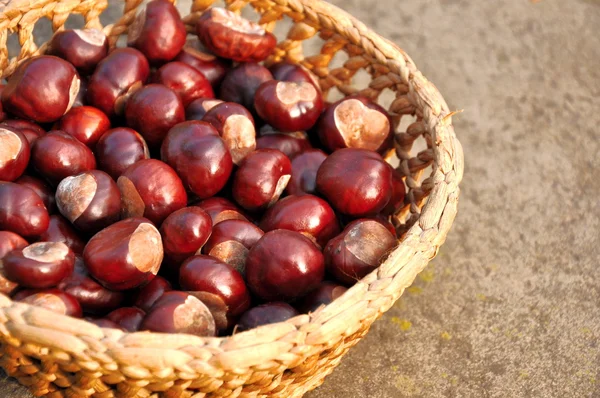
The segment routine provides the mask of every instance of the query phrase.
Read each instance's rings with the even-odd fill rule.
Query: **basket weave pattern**
[[[388,154],[389,159],[396,157],[408,189],[404,206],[393,219],[401,240],[379,268],[360,281],[335,302],[309,315],[302,315],[285,322],[222,338],[204,338],[192,336],[125,332],[100,328],[83,320],[62,316],[0,296],[0,365],[38,396],[61,397],[267,397],[298,397],[321,384],[347,351],[365,335],[371,324],[397,300],[405,289],[436,254],[455,218],[463,169],[462,149],[454,133],[449,110],[439,92],[418,70],[407,54],[341,10],[320,0],[227,0],[226,7],[237,12],[250,4],[260,15],[260,23],[271,32],[282,19],[289,21],[290,29],[266,64],[283,60],[301,64],[317,74],[325,94],[336,89],[344,96],[358,92],[381,102],[381,92],[393,92],[394,97],[388,107],[396,130],[395,149]],[[99,17],[107,5],[106,0],[0,0],[0,70],[2,78],[10,75],[21,60],[44,52],[45,44],[38,49],[33,40],[33,26],[42,16],[51,19],[54,31],[61,30],[70,14],[83,14],[86,27],[102,28]],[[104,27],[112,47],[132,22],[142,1],[127,0],[121,17],[115,24]],[[188,31],[193,32],[194,23],[202,11],[213,5],[214,0],[196,0],[189,15],[184,18]],[[16,32],[21,46],[18,56],[8,59],[7,36]],[[318,54],[305,54],[303,42],[317,36],[324,41]],[[361,68],[370,74],[370,82],[363,88],[353,86],[353,77]],[[333,57],[340,51],[347,53],[347,60],[339,67],[330,67]],[[398,131],[402,117],[415,118],[404,131]],[[425,149],[414,151],[418,140]]]

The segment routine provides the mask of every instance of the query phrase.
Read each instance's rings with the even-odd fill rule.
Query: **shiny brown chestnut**
[[[267,58],[273,51],[277,43],[275,36],[260,26],[226,9],[214,7],[204,12],[197,21],[196,32],[202,43],[212,52],[218,56],[240,62],[260,62]]]
[[[22,133],[27,139],[30,145],[30,146],[40,137],[47,132],[40,126],[33,122],[25,120],[15,119],[8,119],[0,123],[0,127],[7,126]]]
[[[140,330],[147,330],[155,332],[170,333],[184,333],[201,336],[214,336],[216,331],[215,322],[210,310],[198,299],[192,295],[185,292],[177,291],[165,292],[156,302],[144,318],[140,326]]]
[[[212,196],[219,192],[226,184],[231,174],[233,167],[232,157],[224,141],[212,125],[201,121],[188,121],[179,124],[170,129],[161,147],[161,159],[175,170],[181,179],[185,187],[199,198],[204,199]]]
[[[233,199],[243,208],[250,211],[258,211],[266,209],[275,203],[283,192],[291,176],[291,164],[289,158],[280,151],[273,149],[259,149],[247,156],[235,173],[233,181]]]
[[[55,33],[50,41],[46,54],[57,56],[71,63],[81,74],[86,75],[91,74],[94,70],[97,64],[108,54],[109,46],[107,37],[101,30],[95,29],[68,29]]]
[[[224,102],[218,99],[208,98],[199,98],[194,100],[187,106],[185,111],[186,115],[186,120],[203,120],[204,115],[211,109],[217,105],[218,105]]]
[[[324,251],[327,270],[341,283],[352,284],[359,280],[378,267],[383,256],[390,252],[397,244],[397,240],[388,229],[376,220],[360,219],[352,222],[343,230],[341,234],[329,241]]]
[[[70,109],[57,123],[55,128],[71,135],[84,144],[92,149],[94,149],[97,142],[100,138],[110,127],[110,119],[100,110],[90,106],[82,106]]]
[[[300,300],[295,306],[301,313],[310,313],[315,311],[323,305],[328,305],[347,291],[347,288],[333,282],[324,281],[314,290]]]
[[[158,272],[163,258],[163,247],[159,231],[146,218],[131,218],[115,223],[94,235],[87,244],[84,250],[83,257],[89,272],[100,284],[109,289],[121,291],[141,286],[153,279]]]
[[[215,94],[209,81],[201,73],[191,66],[181,62],[169,62],[158,69],[153,78],[153,82],[164,85],[171,89],[181,97],[184,107],[186,107],[194,100],[200,98],[214,98]]]
[[[240,104],[250,111],[255,117],[254,102],[255,94],[259,86],[265,82],[273,79],[271,72],[262,65],[255,63],[244,63],[227,72],[221,85],[219,98],[228,102],[234,102]]]
[[[392,170],[379,154],[365,149],[345,148],[336,151],[328,157],[321,165],[317,174],[317,189],[338,212],[354,217],[360,217],[377,214],[387,205],[392,195]]]
[[[157,276],[146,285],[138,290],[136,294],[135,292],[134,306],[139,308],[146,312],[150,311],[151,308],[158,299],[165,293],[172,290],[171,284],[165,279],[159,276]]]
[[[73,272],[75,259],[74,253],[63,242],[38,242],[21,249],[14,250],[5,255],[3,259],[2,258],[4,274],[7,279],[27,288],[47,288],[56,286]]]
[[[328,241],[340,232],[339,223],[334,211],[328,203],[322,199],[313,195],[308,194],[300,196],[289,196],[278,201],[264,214],[260,224],[261,229],[266,232],[278,229],[284,229],[299,232],[308,237],[322,247],[326,245]]]
[[[69,294],[58,289],[42,289],[44,290],[23,291],[28,294],[22,294],[23,298],[17,300],[25,303],[46,309],[53,312],[78,318],[82,317],[82,309],[76,298]]]
[[[42,242],[62,242],[73,251],[75,255],[82,255],[85,246],[85,242],[73,228],[69,222],[62,216],[58,214],[50,215],[49,225],[46,231],[40,235],[38,240]]]
[[[236,330],[240,332],[252,329],[264,325],[282,322],[301,314],[298,311],[288,304],[283,302],[270,302],[252,308],[242,315],[237,323]]]
[[[168,216],[161,226],[160,231],[162,238],[165,256],[165,263],[174,268],[178,269],[180,264],[185,260],[192,256],[202,248],[211,235],[212,221],[209,215],[199,207],[195,206],[191,206],[176,211]]]
[[[123,307],[116,309],[106,315],[106,319],[113,322],[126,331],[132,333],[138,331],[143,320],[146,314],[145,311],[135,307]]]
[[[156,225],[160,225],[167,216],[177,210],[187,206],[187,194],[182,182],[173,169],[165,163],[155,159],[140,160],[128,168],[117,180],[117,184],[121,192],[121,218],[136,217],[146,217]]]
[[[118,48],[113,51],[99,63],[89,80],[87,92],[87,102],[91,105],[99,109],[111,118],[117,115],[122,115],[128,98],[145,83],[148,78],[150,71],[149,63],[145,56],[138,50],[131,48]]]
[[[56,213],[56,203],[53,190],[49,186],[49,185],[40,179],[27,175],[23,175],[16,180],[14,182],[22,186],[28,187],[34,191],[42,200],[50,215]]]
[[[29,245],[29,243],[19,235],[9,231],[0,231],[0,293],[7,295],[12,294],[18,286],[18,284],[7,279],[4,274],[2,259],[6,254],[13,250],[21,249]]]
[[[15,233],[25,238],[30,238],[39,236],[47,230],[49,223],[49,214],[41,198],[31,189],[12,182],[0,182],[0,230],[7,230]]]
[[[30,145],[27,139],[22,133],[15,129],[0,125],[0,180],[7,181],[13,181],[20,177],[27,167],[30,157]]]
[[[268,232],[250,249],[246,264],[246,275],[248,286],[252,292],[262,299],[269,301],[278,300],[288,301],[305,295],[318,286],[324,277],[325,268],[323,255],[317,246],[308,238],[297,232],[280,229]]]
[[[208,213],[211,218],[213,226],[223,221],[233,219],[247,221],[249,220],[240,208],[232,202],[224,198],[218,197],[213,197],[204,200],[196,204],[199,207]]]
[[[144,138],[150,148],[159,148],[169,129],[185,120],[185,110],[180,97],[172,89],[160,84],[149,84],[136,91],[127,102],[125,109],[125,114],[128,126],[139,132]]]
[[[304,82],[289,82],[283,81],[271,80],[261,84],[256,91],[254,99],[254,107],[258,115],[273,127],[283,132],[291,132],[311,129],[318,119],[323,108],[323,100],[320,91],[316,89],[312,83]]]
[[[164,0],[153,0],[148,3],[145,8],[137,16],[129,28],[127,39],[128,46],[136,48],[142,52],[147,58],[152,65],[161,64],[169,61],[175,57],[184,46],[186,39],[186,29],[177,9],[171,2]]]
[[[61,214],[65,217],[79,230],[87,234],[95,233],[119,220],[121,205],[121,196],[119,188],[113,179],[105,172],[98,170],[92,170],[72,176],[67,177],[59,183],[55,194],[57,206]]]
[[[390,149],[393,145],[393,135],[391,119],[385,109],[363,96],[356,95],[339,100],[328,107],[323,114],[317,126],[317,131],[323,145],[331,151],[343,148],[357,148],[380,152]]]
[[[21,63],[10,77],[7,84],[2,92],[2,103],[4,111],[15,115],[21,118],[41,123],[55,122],[71,108],[79,90],[80,80],[76,70],[71,64],[60,58],[53,56],[35,56]]]
[[[386,206],[383,210],[382,213],[386,215],[390,215],[394,213],[404,204],[404,200],[406,192],[406,188],[404,183],[402,174],[396,169],[390,166],[392,173],[392,195],[390,200]]]
[[[311,144],[306,133],[301,131],[291,132],[286,133],[274,132],[264,133],[261,128],[261,137],[257,139],[257,149],[271,148],[279,150],[285,154],[288,158],[292,159],[299,154],[307,150],[312,148]]]
[[[291,161],[291,169],[292,167],[291,177],[286,188],[286,193],[291,195],[316,194],[316,179],[318,170],[321,165],[327,156],[324,152],[318,149],[308,149],[296,156]]]
[[[211,84],[215,89],[220,84],[230,67],[230,63],[211,54],[200,51],[190,46],[185,46],[180,53],[176,56],[175,61],[182,62],[187,64],[193,67],[201,73]]]
[[[293,82],[300,83],[305,82],[313,84],[320,92],[320,85],[317,77],[310,71],[301,65],[285,62],[280,62],[270,66],[269,69],[275,80]]]
[[[150,153],[147,145],[143,137],[134,130],[126,127],[120,127],[109,130],[101,136],[96,145],[95,152],[98,168],[106,172],[115,180],[130,166],[139,161],[150,158]]]

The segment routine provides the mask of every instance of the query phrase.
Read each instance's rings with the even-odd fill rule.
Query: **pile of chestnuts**
[[[75,317],[83,317],[100,326],[130,331],[179,332],[205,336],[225,335],[311,312],[339,297],[354,283],[375,269],[398,242],[390,216],[404,204],[405,186],[401,175],[381,157],[393,148],[393,129],[389,114],[372,100],[355,94],[331,104],[324,101],[317,78],[305,67],[283,62],[264,67],[261,63],[276,50],[276,38],[259,25],[222,8],[210,8],[197,19],[196,38],[189,38],[177,9],[166,0],[151,0],[129,28],[127,46],[110,51],[105,33],[92,29],[61,30],[52,37],[45,54],[28,59],[1,85],[0,132],[0,291],[13,299]]]

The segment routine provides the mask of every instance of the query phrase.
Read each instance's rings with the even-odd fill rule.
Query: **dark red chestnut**
[[[87,146],[93,149],[100,138],[110,127],[110,121],[106,115],[99,109],[89,106],[81,106],[72,109],[63,116],[56,125],[56,129],[61,130],[71,135]]]
[[[235,219],[222,221],[214,226],[210,237],[203,249],[203,253],[218,259],[234,267],[240,274],[245,275],[245,267],[247,256],[249,251],[254,245],[264,234],[262,230],[253,224],[247,221]]]
[[[232,219],[239,220],[248,221],[248,218],[244,215],[242,210],[232,202],[224,198],[214,197],[203,200],[196,205],[208,213],[212,220],[213,227],[217,224],[223,221]]]
[[[290,178],[291,172],[291,164],[289,159],[280,151],[273,149],[260,149],[248,155],[234,175],[233,184],[233,196],[235,201],[243,208],[250,211],[257,211],[266,209],[275,203],[283,192]]]
[[[250,250],[246,264],[246,276],[248,285],[252,292],[262,299],[269,301],[278,300],[290,300],[303,296],[318,286],[323,279],[325,268],[323,255],[317,246],[308,238],[297,232],[285,230],[275,230],[266,233]]]
[[[141,323],[140,330],[148,330],[156,332],[169,333],[184,333],[202,336],[214,336],[216,331],[215,322],[211,313],[207,307],[197,298],[187,293],[178,291],[165,292],[160,299],[158,299]]]
[[[318,149],[308,149],[293,158],[291,162],[292,171],[290,180],[286,188],[286,193],[291,195],[316,194],[316,179],[318,170],[321,165],[327,156],[324,152]]]
[[[205,122],[199,121],[187,121],[177,125],[170,130],[162,144],[161,151],[161,159],[172,167],[180,177],[185,187],[199,198],[203,199],[213,196],[223,188],[230,177],[233,166],[231,155],[224,141],[213,126]]]
[[[277,43],[275,36],[260,26],[226,9],[214,7],[204,12],[197,21],[196,32],[202,43],[212,52],[218,56],[240,62],[260,62],[267,58],[273,51]]]
[[[349,216],[358,217],[377,214],[388,204],[392,194],[392,174],[391,169],[378,153],[363,149],[346,148],[335,151],[323,162],[317,173],[317,189],[332,205],[338,211]]]
[[[125,114],[128,126],[136,130],[143,136],[150,148],[158,148],[167,134],[170,128],[185,120],[185,111],[180,97],[172,90],[164,85],[156,84],[149,84],[136,91],[127,102],[125,110]]]
[[[50,55],[54,55],[64,59],[72,64],[81,73],[85,75],[92,73],[99,62],[107,55],[109,48],[107,37],[101,30],[95,29],[68,29],[55,33],[50,42],[46,53]]]
[[[13,181],[22,175],[27,167],[30,157],[30,148],[29,143],[25,136],[16,129],[0,125],[0,180],[7,181]]]
[[[18,286],[18,284],[6,279],[3,268],[2,258],[8,253],[13,250],[21,249],[28,246],[28,242],[20,236],[10,231],[0,231],[0,293],[7,295],[11,295]]]
[[[115,322],[105,318],[98,318],[94,319],[90,318],[86,318],[88,322],[92,323],[99,327],[104,328],[118,329],[122,331],[126,331],[125,329]]]
[[[303,298],[296,304],[296,308],[303,313],[310,313],[315,311],[320,307],[324,305],[328,305],[347,291],[347,288],[332,282],[324,281],[318,287]]]
[[[30,146],[40,137],[46,133],[44,129],[35,123],[30,121],[25,120],[13,119],[8,119],[0,123],[0,127],[7,126],[22,133],[27,139],[30,145]]]
[[[329,106],[322,115],[317,127],[318,133],[321,141],[325,147],[332,151],[342,148],[357,148],[380,152],[389,149],[393,146],[393,135],[391,119],[385,109],[365,97],[359,96],[352,96],[341,100]]]
[[[349,224],[340,235],[329,241],[324,251],[327,270],[339,281],[346,284],[352,284],[359,280],[378,267],[383,256],[390,252],[398,243],[396,239],[388,229],[376,220],[360,219]]]
[[[164,293],[172,290],[171,284],[165,279],[157,275],[153,280],[143,287],[135,294],[134,306],[139,308],[146,312],[150,311],[151,308],[154,304]]]
[[[198,252],[206,242],[211,234],[212,222],[210,216],[198,206],[191,206],[179,210],[168,216],[163,223],[160,230],[163,242],[166,263],[178,267],[185,260]]]
[[[279,150],[285,154],[288,158],[292,159],[299,154],[304,151],[312,148],[308,138],[307,134],[301,131],[296,131],[298,132],[263,134],[257,141],[257,149],[271,148]]]
[[[233,320],[247,310],[250,305],[250,296],[242,275],[231,266],[212,257],[203,255],[198,255],[190,258],[183,263],[180,269],[179,283],[182,289],[193,291],[195,296],[203,301],[203,296],[213,298],[208,302],[216,300],[222,303],[220,312],[213,307],[212,315],[217,322],[217,329],[223,330],[232,325]],[[225,323],[219,321],[224,318],[229,321]],[[201,291],[204,294],[198,295]]]
[[[8,230],[27,238],[39,236],[47,230],[49,223],[49,214],[41,198],[31,189],[15,183],[7,182],[0,182],[0,230]]]
[[[46,289],[42,290],[29,291],[27,295],[23,295],[24,297],[18,300],[25,303],[46,309],[53,312],[78,318],[82,317],[82,310],[80,305],[76,298],[69,294],[58,289]]]
[[[56,204],[53,190],[43,181],[37,178],[26,175],[23,175],[14,182],[22,186],[28,187],[34,191],[42,200],[46,208],[50,214],[56,213]]]
[[[173,212],[186,206],[187,202],[187,196],[186,191],[181,180],[170,166],[156,159],[149,159],[139,161],[128,168],[117,180],[117,184],[121,192],[121,218],[136,217],[145,217],[157,225],[161,224],[166,217]]]
[[[194,100],[187,106],[186,111],[186,120],[203,120],[204,115],[211,109],[217,105],[218,105],[224,102],[218,99],[208,98],[199,98]]]
[[[247,155],[256,149],[256,132],[252,115],[241,105],[229,102],[225,102],[215,106],[208,111],[203,118],[203,120],[215,127],[229,149],[234,164],[239,165]]]
[[[117,115],[122,115],[128,98],[145,83],[148,78],[150,71],[148,61],[144,55],[136,49],[130,48],[118,48],[113,51],[99,63],[88,83],[87,99],[89,104],[99,109],[111,118]]]
[[[279,62],[269,67],[274,79],[276,80],[300,83],[305,82],[313,84],[320,91],[320,85],[316,76],[310,71],[301,65],[284,62]]]
[[[120,127],[109,130],[101,136],[96,146],[95,151],[98,168],[106,172],[115,180],[130,166],[139,161],[150,158],[149,150],[145,141],[142,136],[132,129],[123,127]]]
[[[283,302],[271,302],[252,308],[242,315],[238,322],[236,330],[240,332],[252,329],[264,325],[282,322],[301,314],[288,304]]]
[[[41,123],[54,122],[70,109],[79,91],[80,80],[76,70],[71,64],[62,59],[52,56],[35,56],[21,63],[10,77],[7,84],[2,92],[2,103],[4,111],[24,119],[28,119]]]
[[[50,132],[36,140],[32,147],[31,156],[31,163],[36,170],[52,184],[56,185],[62,180],[67,177],[91,170],[96,169],[96,161],[93,153],[89,148],[72,136],[64,132],[56,130]]]
[[[218,87],[230,67],[230,63],[218,58],[211,54],[200,51],[190,46],[185,46],[174,60],[176,61],[185,63],[193,67],[205,76],[214,88]]]
[[[163,258],[163,250],[160,232],[146,218],[130,218],[118,222],[97,233],[86,245],[83,255],[84,261],[91,275],[101,284],[105,287],[112,290],[126,290],[140,286],[152,280],[158,272]]]
[[[53,287],[73,273],[75,257],[73,252],[62,242],[38,242],[21,249],[14,250],[5,255],[2,260],[3,264],[4,274],[8,280],[12,281],[24,287],[33,288],[44,288]]]
[[[79,230],[88,234],[94,233],[119,220],[121,205],[121,196],[119,188],[113,179],[105,172],[98,170],[94,170],[67,177],[60,182],[55,195],[57,206],[60,212],[64,216]]]
[[[181,62],[170,62],[161,67],[155,74],[153,79],[155,83],[161,84],[171,89],[181,97],[184,107],[186,107],[194,100],[200,98],[214,98],[214,92],[210,83],[201,73],[191,66]]]
[[[171,60],[180,52],[184,45],[186,40],[186,29],[177,9],[171,2],[164,0],[153,0],[148,3],[146,7],[137,16],[129,28],[127,40],[128,46],[136,48],[142,52],[152,64],[161,64]]]
[[[73,228],[69,222],[63,217],[60,215],[56,214],[50,216],[49,226],[46,231],[39,236],[39,241],[44,242],[62,242],[73,251],[75,255],[82,255],[85,245],[84,241]]]
[[[332,238],[340,232],[339,223],[333,210],[326,201],[313,195],[306,194],[301,196],[289,196],[277,202],[265,213],[260,224],[261,229],[266,232],[278,229],[284,229],[299,232],[313,240],[322,247]]]
[[[143,320],[146,314],[145,311],[135,307],[121,307],[107,314],[105,318],[115,323],[121,328],[128,332],[132,333],[138,331]]]
[[[227,72],[221,85],[219,98],[225,101],[239,103],[254,114],[254,100],[255,94],[259,86],[265,82],[273,79],[271,72],[262,65],[255,63],[244,63]]]
[[[254,99],[254,107],[258,115],[273,127],[283,132],[290,132],[302,130],[307,130],[313,127],[321,114],[323,107],[323,102],[321,94],[312,83],[304,82],[299,83],[271,80],[261,84],[256,91]]]
[[[406,192],[406,188],[403,179],[402,174],[396,169],[390,166],[392,173],[392,195],[390,200],[386,206],[383,210],[382,213],[386,215],[390,215],[394,213],[404,204],[404,200]]]

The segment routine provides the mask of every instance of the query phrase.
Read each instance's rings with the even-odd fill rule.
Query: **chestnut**
[[[222,305],[212,307],[212,313],[219,330],[224,330],[233,325],[233,321],[250,307],[250,296],[242,275],[231,266],[212,257],[203,255],[199,255],[188,258],[181,266],[179,278],[180,288],[194,292],[194,296],[202,300],[203,296],[213,298],[207,302],[218,301]],[[221,322],[224,318],[228,322]]]
[[[365,97],[355,95],[339,100],[328,107],[323,114],[317,126],[317,131],[323,145],[331,151],[343,148],[358,148],[381,152],[393,147],[393,133],[391,119],[385,109]]]
[[[336,151],[327,158],[321,165],[317,174],[317,189],[338,212],[354,217],[360,217],[377,214],[388,204],[392,194],[392,170],[379,154],[365,149],[345,148]]]
[[[301,65],[285,62],[280,62],[270,66],[269,69],[275,80],[293,82],[300,83],[305,82],[313,84],[320,91],[320,85],[316,76],[310,71]]]
[[[79,90],[80,80],[76,70],[71,64],[60,58],[53,56],[36,56],[26,60],[19,65],[16,70],[10,77],[7,84],[2,92],[2,103],[4,111],[24,119],[28,119],[41,123],[55,122],[71,108]]]
[[[137,50],[132,48],[118,48],[113,51],[98,64],[94,73],[89,79],[87,93],[87,100],[89,104],[99,109],[110,117],[123,114],[125,104],[130,95],[143,85],[148,78],[150,71],[149,63],[145,56]]]
[[[224,102],[218,99],[208,98],[199,98],[194,100],[187,106],[185,111],[186,115],[186,120],[203,120],[204,115],[211,109],[217,105],[218,105]]]
[[[132,333],[138,331],[143,320],[146,314],[145,311],[135,307],[123,307],[116,309],[106,315],[106,319],[113,322],[126,331]]]
[[[233,196],[235,201],[243,208],[250,211],[258,211],[266,209],[275,203],[283,192],[290,178],[291,172],[291,164],[289,159],[280,151],[273,149],[259,149],[247,156],[234,175],[233,184]]]
[[[13,250],[21,249],[28,246],[28,242],[19,235],[9,231],[0,231],[0,293],[10,295],[19,285],[5,278],[2,262],[2,258],[8,253]]]
[[[175,61],[182,62],[191,66],[201,73],[211,84],[214,89],[219,86],[230,67],[230,63],[211,54],[200,51],[190,46],[185,46],[180,53],[176,56]]]
[[[165,292],[147,313],[140,326],[140,330],[147,330],[155,332],[170,333],[184,333],[201,336],[214,336],[216,331],[215,322],[211,313],[204,303],[194,296],[184,292],[178,291]]]
[[[213,227],[223,221],[232,219],[248,221],[248,218],[244,215],[242,210],[232,202],[224,198],[218,197],[214,197],[203,200],[196,205],[208,213],[211,218]]]
[[[310,313],[315,311],[323,305],[328,305],[347,291],[346,287],[337,284],[333,282],[323,281],[318,287],[303,298],[295,305],[301,313]]]
[[[184,107],[186,107],[194,100],[200,98],[214,98],[214,92],[210,83],[201,73],[191,66],[181,62],[169,62],[157,70],[153,78],[154,82],[165,86],[171,89],[181,97]]]
[[[43,181],[37,178],[26,175],[23,175],[14,182],[22,186],[28,187],[34,191],[42,200],[50,215],[56,212],[56,203],[53,190]]]
[[[201,15],[196,24],[196,33],[203,44],[212,52],[218,56],[240,62],[259,62],[264,60],[272,53],[277,43],[275,36],[259,25],[248,20],[226,9],[215,7],[207,10]]]
[[[255,115],[254,104],[255,93],[260,85],[265,82],[273,79],[271,72],[262,65],[255,63],[244,63],[228,71],[221,85],[219,98],[225,101],[239,103]]]
[[[23,134],[27,139],[30,145],[30,146],[40,137],[46,133],[44,129],[35,123],[30,121],[17,119],[8,119],[0,123],[0,127],[7,126],[13,130],[17,130]]]
[[[0,182],[0,230],[7,230],[15,233],[27,238],[35,237],[40,235],[47,230],[49,223],[49,214],[41,198],[31,189],[12,182]]]
[[[87,78],[83,77],[84,78],[80,78],[80,88],[78,93],[74,101],[71,109],[77,107],[87,105],[87,100],[88,80]]]
[[[161,159],[172,167],[180,177],[185,187],[199,198],[203,199],[213,196],[225,186],[231,174],[233,167],[232,157],[225,143],[213,126],[205,122],[199,121],[187,121],[177,125],[170,130],[162,144],[161,151]]]
[[[386,206],[383,210],[382,213],[386,215],[390,215],[394,213],[404,204],[404,200],[406,192],[406,188],[404,183],[402,174],[396,169],[391,166],[389,166],[392,172],[392,195],[390,200]]]
[[[301,130],[307,130],[313,127],[321,114],[323,107],[323,100],[321,94],[312,83],[304,82],[288,82],[284,81],[270,80],[261,84],[256,91],[254,99],[254,107],[258,115],[273,127],[283,132],[291,132]]]
[[[325,268],[323,255],[317,246],[308,238],[297,232],[279,229],[268,232],[250,249],[246,264],[246,275],[248,286],[252,292],[262,299],[269,301],[279,300],[288,301],[305,295],[318,286],[324,277]]]
[[[270,302],[252,308],[242,315],[238,321],[236,330],[240,332],[252,329],[264,325],[282,322],[301,314],[298,311],[288,304],[283,302]]]
[[[191,206],[176,211],[168,216],[163,223],[160,229],[162,238],[165,257],[165,263],[178,267],[183,261],[192,256],[201,249],[211,235],[212,221],[209,215],[199,207]]]
[[[121,205],[121,196],[119,188],[113,179],[105,172],[98,170],[93,170],[67,177],[62,180],[58,186],[55,194],[57,206],[61,214],[65,217],[79,230],[87,234],[95,233],[119,220]]]
[[[96,161],[93,153],[89,148],[72,136],[62,131],[55,130],[50,132],[36,140],[32,147],[31,156],[31,163],[38,173],[47,179],[51,184],[56,185],[65,178],[86,171],[92,170],[96,168]]]
[[[262,135],[261,137],[257,139],[257,149],[271,148],[279,150],[291,159],[304,151],[312,148],[306,133],[301,131],[285,133],[271,133]]]
[[[383,256],[392,250],[398,243],[394,235],[382,224],[378,220],[358,219],[347,225],[341,234],[329,241],[324,251],[327,270],[341,283],[352,284],[359,280],[378,267]]]
[[[260,224],[261,229],[266,232],[278,229],[284,229],[299,232],[308,237],[322,247],[332,238],[340,233],[339,223],[334,211],[327,202],[316,196],[307,194],[300,196],[289,196],[275,203],[264,215]]]
[[[5,255],[3,259],[2,258],[4,274],[7,279],[27,288],[43,288],[54,287],[73,272],[75,259],[74,253],[63,242],[38,242],[21,249],[14,250]]]
[[[218,259],[234,267],[240,274],[245,275],[245,265],[249,249],[265,234],[262,230],[248,221],[236,219],[222,221],[214,226],[210,237],[202,249],[203,253]]]
[[[308,149],[296,156],[291,161],[291,177],[286,188],[286,193],[291,195],[316,194],[316,179],[318,170],[321,165],[327,156],[324,152],[318,149]]]
[[[184,46],[186,39],[186,29],[177,9],[171,2],[164,0],[152,0],[145,7],[137,16],[129,28],[127,39],[128,46],[136,48],[142,52],[152,64],[161,64],[174,58]]]
[[[149,150],[145,141],[142,136],[132,129],[124,127],[120,127],[109,130],[101,136],[96,145],[95,151],[98,168],[106,172],[115,180],[130,166],[139,161],[150,158]]]
[[[149,159],[139,161],[128,168],[117,180],[117,184],[121,192],[121,218],[134,217],[146,217],[156,225],[160,225],[167,216],[177,210],[187,206],[187,196],[186,191],[181,180],[170,166],[156,159]]]
[[[171,89],[161,84],[149,84],[136,91],[127,102],[125,109],[125,114],[128,126],[139,132],[145,139],[149,147],[154,148],[158,148],[167,134],[170,128],[185,120],[185,111],[180,97]]]
[[[94,235],[87,244],[84,250],[83,257],[89,272],[100,284],[109,289],[121,291],[141,286],[153,279],[158,272],[163,258],[163,248],[159,231],[146,218],[131,218],[115,223]]]
[[[31,291],[26,295],[18,301],[46,309],[53,312],[78,318],[82,317],[82,310],[80,305],[76,298],[69,294],[58,289],[45,289],[43,290]]]
[[[253,117],[244,107],[238,104],[229,102],[224,102],[213,107],[204,115],[203,121],[208,123],[215,127],[229,149],[234,164],[239,165],[247,155],[256,149],[256,134]]]
[[[67,220],[60,215],[56,214],[50,216],[49,225],[46,231],[39,236],[39,241],[44,242],[62,242],[73,251],[75,255],[82,255],[85,246],[85,242],[78,234]]]
[[[144,312],[148,312],[154,304],[164,293],[172,290],[171,284],[165,279],[159,276],[157,276],[146,285],[138,290],[138,291],[135,295],[134,306],[139,308],[143,310]]]
[[[71,135],[87,146],[93,149],[100,138],[110,127],[110,121],[106,115],[99,109],[89,106],[82,106],[70,109],[56,124],[56,129],[63,131]]]
[[[27,167],[30,157],[30,146],[28,141],[22,133],[15,129],[0,125],[0,180],[7,181],[13,181],[22,175]]]
[[[100,30],[96,29],[68,29],[55,33],[50,41],[46,54],[57,56],[64,59],[72,64],[82,74],[86,75],[92,73],[99,62],[108,54],[109,46],[106,35]]]

